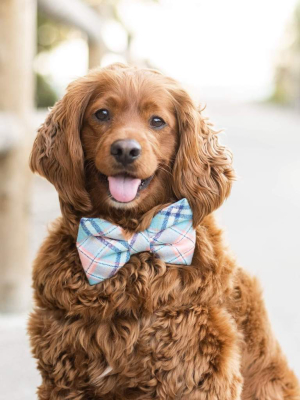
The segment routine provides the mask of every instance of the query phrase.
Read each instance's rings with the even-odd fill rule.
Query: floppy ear
[[[63,99],[57,102],[38,131],[33,147],[30,159],[30,166],[32,171],[38,173],[50,181],[55,187],[59,194],[61,200],[66,203],[70,204],[78,211],[85,212],[89,210],[91,206],[89,196],[85,188],[84,179],[84,160],[83,151],[80,138],[80,131],[84,112],[93,92],[95,88],[95,82],[86,78],[80,78],[68,86],[67,91]]]
[[[219,207],[228,196],[230,192],[232,183],[235,177],[232,165],[232,159],[230,151],[226,147],[219,145],[217,135],[195,107],[189,95],[185,91],[181,90],[175,94],[176,101],[175,106],[177,115],[180,140],[179,147],[176,157],[173,169],[173,189],[176,197],[181,198],[186,197],[193,211],[193,218],[194,226],[198,225],[204,217]]]

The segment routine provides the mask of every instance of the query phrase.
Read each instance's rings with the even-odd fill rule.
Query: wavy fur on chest
[[[208,217],[197,231],[197,245],[193,265],[185,267],[167,265],[146,252],[136,255],[112,278],[94,286],[88,284],[78,257],[74,239],[59,221],[41,249],[34,265],[33,283],[37,306],[30,318],[29,329],[33,351],[43,378],[43,383],[38,390],[39,399],[74,399],[78,400],[123,399],[235,399],[252,400],[255,393],[265,400],[299,400],[300,393],[296,377],[289,369],[278,345],[272,334],[259,287],[256,280],[237,268],[222,244],[220,232],[215,225],[212,217]]]
[[[90,392],[104,398],[110,393],[111,398],[172,398],[179,395],[186,396],[211,390],[219,390],[224,387],[224,383],[216,386],[216,373],[221,377],[230,365],[231,375],[235,373],[238,384],[240,380],[238,340],[236,325],[224,306],[224,298],[231,290],[231,266],[229,258],[223,257],[224,266],[219,265],[218,245],[212,246],[211,237],[217,238],[219,231],[204,226],[198,230],[197,241],[202,251],[196,250],[195,258],[200,264],[187,267],[168,266],[148,253],[143,253],[133,257],[113,278],[95,286],[88,285],[80,263],[73,238],[65,234],[62,226],[58,225],[45,242],[35,263],[34,276],[35,297],[39,306],[31,316],[30,330],[34,337],[40,339],[33,344],[35,353],[44,353],[40,362],[45,368],[61,370],[55,383],[56,387],[72,384],[72,380],[80,381],[83,393]],[[113,369],[107,376],[100,377],[109,365]],[[231,393],[230,397],[235,399],[238,393]]]

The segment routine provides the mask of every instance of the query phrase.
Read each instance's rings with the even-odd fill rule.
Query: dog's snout
[[[118,140],[114,142],[111,146],[111,155],[113,155],[117,161],[123,164],[124,166],[133,162],[140,156],[141,152],[141,147],[139,143],[135,140],[133,139],[126,139],[122,140]]]

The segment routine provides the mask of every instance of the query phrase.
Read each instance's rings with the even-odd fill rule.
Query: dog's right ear
[[[95,89],[95,79],[80,78],[68,86],[67,91],[63,99],[57,102],[38,131],[38,134],[35,140],[30,158],[30,166],[32,171],[38,173],[50,181],[55,187],[59,194],[61,200],[66,203],[71,204],[75,210],[82,212],[87,212],[91,207],[89,196],[85,188],[84,169],[84,157],[80,137],[80,132],[84,113],[88,103]]]

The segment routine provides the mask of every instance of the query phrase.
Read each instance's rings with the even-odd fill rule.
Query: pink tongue
[[[140,179],[133,178],[126,176],[110,176],[108,178],[109,184],[109,188],[110,192],[114,199],[120,202],[130,202],[136,197],[139,185],[142,183]]]

